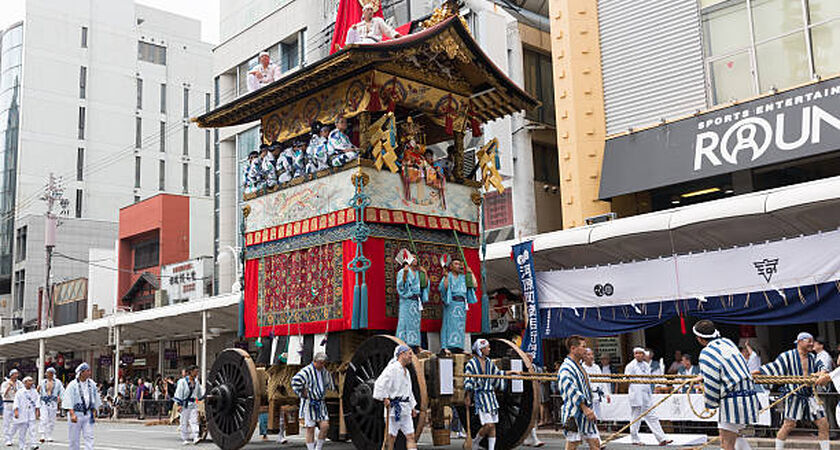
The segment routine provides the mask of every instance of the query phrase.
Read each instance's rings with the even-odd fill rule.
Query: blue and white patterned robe
[[[598,430],[596,424],[587,418],[580,407],[583,404],[591,408],[593,404],[592,392],[588,377],[574,360],[567,356],[563,362],[558,372],[558,380],[559,390],[563,403],[561,410],[561,419],[563,424],[567,423],[569,418],[574,418],[577,424],[578,430],[583,436],[588,435],[597,434]]]
[[[313,364],[309,364],[298,372],[292,379],[291,383],[293,391],[300,399],[299,418],[308,419],[316,422],[329,420],[325,399],[326,390],[335,390],[330,373],[325,369],[318,371]],[[304,388],[308,395],[304,398]]]
[[[243,183],[244,185],[244,192],[247,194],[257,194],[264,186],[264,181],[262,175],[262,163],[261,158],[258,157],[246,164]]]
[[[498,413],[499,406],[495,391],[496,389],[503,390],[506,384],[504,379],[475,378],[467,377],[464,382],[464,391],[472,394],[472,403],[477,410],[490,414]],[[496,375],[504,375],[504,372],[500,370],[490,358],[484,358],[483,364],[476,355],[466,363],[464,370],[464,374]]]
[[[755,385],[753,381],[746,361],[735,344],[731,340],[722,337],[711,340],[702,350],[699,357],[700,372],[703,377],[705,405],[708,409],[719,409],[718,416],[719,422],[745,425],[757,423],[761,406],[756,393]]]
[[[40,398],[43,406],[49,407],[54,404],[57,406],[58,399],[62,398],[65,389],[62,382],[58,378],[54,377],[53,380],[54,384],[52,393],[47,393],[47,379],[42,379],[37,390],[40,392]]]
[[[178,380],[176,387],[176,391],[172,400],[178,405],[186,408],[197,407],[196,402],[204,398],[203,388],[198,380],[193,380],[193,387],[190,389],[189,377],[187,376]]]
[[[261,166],[261,176],[265,183],[266,187],[272,188],[278,184],[277,176],[277,172],[275,164],[275,159],[272,153],[268,152],[262,159]]]
[[[398,324],[396,333],[397,337],[401,339],[408,345],[414,347],[421,345],[421,317],[422,303],[428,302],[428,278],[426,287],[422,288],[420,284],[420,273],[416,270],[411,270],[404,268],[398,272],[396,281],[399,298],[399,305]]]
[[[77,413],[83,414],[87,412],[92,412],[91,421],[95,415],[95,413],[102,405],[100,396],[95,383],[89,378],[83,383],[77,378],[70,382],[64,391],[62,399],[62,408],[65,410],[73,410]],[[85,403],[81,394],[81,389],[88,389],[90,402]]]
[[[329,168],[329,160],[328,156],[329,151],[327,147],[327,139],[316,134],[312,136],[306,149],[307,157],[307,164],[306,173],[312,173]]]
[[[803,374],[799,354],[796,347],[780,354],[775,361],[762,366],[760,370],[762,374],[777,376],[806,376],[824,370],[822,363],[812,353],[808,353],[808,373]],[[816,420],[825,417],[825,411],[817,402],[811,387],[805,387],[789,397],[785,401],[785,409],[784,418],[791,420]],[[784,388],[788,393],[800,386],[796,384],[787,384]]]
[[[333,167],[339,167],[357,158],[357,153],[351,149],[355,148],[349,137],[344,133],[336,128],[331,131],[328,138],[328,147],[330,160]]]
[[[472,304],[477,302],[474,289],[466,287],[466,278],[464,274],[456,275],[450,271],[438,286],[444,306],[440,340],[442,349],[464,349],[467,303]],[[444,288],[444,282],[448,278],[448,288]]]

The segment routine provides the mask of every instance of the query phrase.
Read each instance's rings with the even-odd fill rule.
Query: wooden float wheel
[[[249,354],[241,349],[226,349],[218,355],[211,369],[207,382],[205,411],[208,429],[214,443],[223,450],[235,450],[244,447],[251,439],[258,421],[260,392],[255,365]]]
[[[353,444],[359,450],[381,449],[385,430],[384,417],[384,403],[373,399],[373,388],[376,380],[393,356],[396,346],[406,344],[396,337],[387,335],[377,335],[366,340],[359,346],[348,365],[344,380],[343,393],[344,419]],[[415,419],[415,436],[419,436],[425,424],[425,412],[428,406],[428,399],[424,372],[416,356],[412,356],[414,362],[408,367],[411,376],[413,393],[420,413]],[[395,444],[395,449],[406,449],[405,437],[400,433]]]
[[[535,425],[539,413],[540,383],[524,380],[522,393],[513,393],[511,387],[512,380],[505,380],[506,384],[504,391],[496,391],[499,404],[499,421],[496,425],[496,450],[508,450],[516,448],[527,438],[531,428]],[[523,360],[523,372],[534,372],[533,367],[522,350],[517,347],[513,342],[505,339],[490,339],[491,350],[490,355],[491,359],[507,358]],[[470,423],[471,433],[474,439],[482,426],[479,417],[474,407],[470,411]],[[466,431],[465,418],[465,409],[463,405],[456,407],[461,420],[461,424]],[[487,449],[487,438],[480,443],[480,448]]]

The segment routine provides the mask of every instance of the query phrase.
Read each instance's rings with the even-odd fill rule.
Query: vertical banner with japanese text
[[[532,355],[534,363],[543,366],[542,341],[539,331],[540,324],[539,315],[539,306],[535,280],[535,271],[533,259],[533,245],[531,240],[514,245],[512,249],[512,257],[516,266],[526,312],[526,325],[521,347],[523,351]]]

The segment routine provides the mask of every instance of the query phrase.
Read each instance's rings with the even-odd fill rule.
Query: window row
[[[158,165],[158,191],[166,191],[166,160],[159,160]],[[181,185],[182,193],[189,194],[189,163],[181,163]],[[141,186],[142,160],[141,156],[135,156],[135,180],[134,187],[139,189]],[[204,172],[204,195],[209,197],[211,189],[211,168],[205,165]],[[136,197],[135,201],[139,201]]]

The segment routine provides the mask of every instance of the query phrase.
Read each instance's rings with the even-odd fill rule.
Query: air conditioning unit
[[[611,221],[617,218],[617,214],[614,212],[609,212],[609,213],[593,216],[585,219],[585,223],[588,225],[591,225]]]

